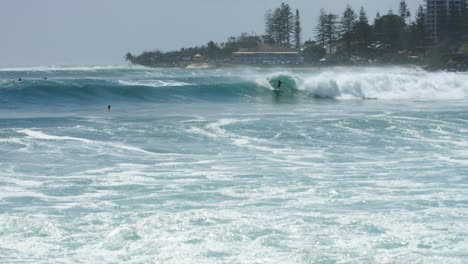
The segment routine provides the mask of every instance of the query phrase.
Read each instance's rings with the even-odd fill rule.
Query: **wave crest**
[[[242,70],[224,69],[200,71],[168,70],[142,69],[124,73],[114,70],[106,70],[96,75],[89,75],[72,71],[50,76],[48,80],[43,80],[39,72],[35,78],[26,78],[21,82],[11,78],[12,74],[0,80],[0,98],[6,103],[20,103],[49,104],[58,101],[68,103],[73,100],[79,103],[85,101],[90,102],[116,100],[143,100],[161,102],[186,101],[197,101],[201,100],[218,102],[235,101],[271,102],[271,97],[276,95],[272,92],[276,87],[279,79],[283,83],[280,96],[304,98],[366,99],[370,98],[394,100],[399,99],[423,99],[442,100],[449,99],[454,100],[466,98],[468,94],[468,73],[437,72],[433,73],[414,67],[392,67],[388,68],[336,68],[280,71],[268,70]]]

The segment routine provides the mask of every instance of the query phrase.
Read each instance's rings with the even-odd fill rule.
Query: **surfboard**
[[[278,89],[274,89],[273,92],[277,94],[280,94],[284,92],[284,91]]]

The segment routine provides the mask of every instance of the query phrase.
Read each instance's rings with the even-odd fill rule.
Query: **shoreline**
[[[430,72],[468,72],[468,69],[464,70],[458,70],[449,68],[437,67],[429,65],[411,64],[357,64],[347,65],[343,64],[331,65],[257,65],[235,64],[209,65],[209,67],[205,65],[198,67],[194,65],[180,66],[165,66],[163,65],[149,66],[134,64],[131,65],[140,67],[170,69],[197,70],[229,69],[253,68],[262,69],[279,69],[302,70],[319,70],[323,69],[344,68],[386,68],[397,67],[418,68]]]

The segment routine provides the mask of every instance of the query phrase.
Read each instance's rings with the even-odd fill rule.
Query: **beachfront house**
[[[233,59],[234,63],[240,64],[261,65],[300,65],[304,63],[304,60],[299,49],[287,49],[281,48],[283,49],[276,49],[254,50],[242,50],[233,53]]]

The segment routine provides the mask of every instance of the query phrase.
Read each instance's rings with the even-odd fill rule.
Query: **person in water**
[[[109,111],[111,110],[111,106],[109,104],[107,107],[108,112]]]
[[[22,80],[21,76],[18,80],[20,83]]]
[[[281,89],[282,83],[282,81],[280,80],[278,80],[277,87],[277,89]]]

